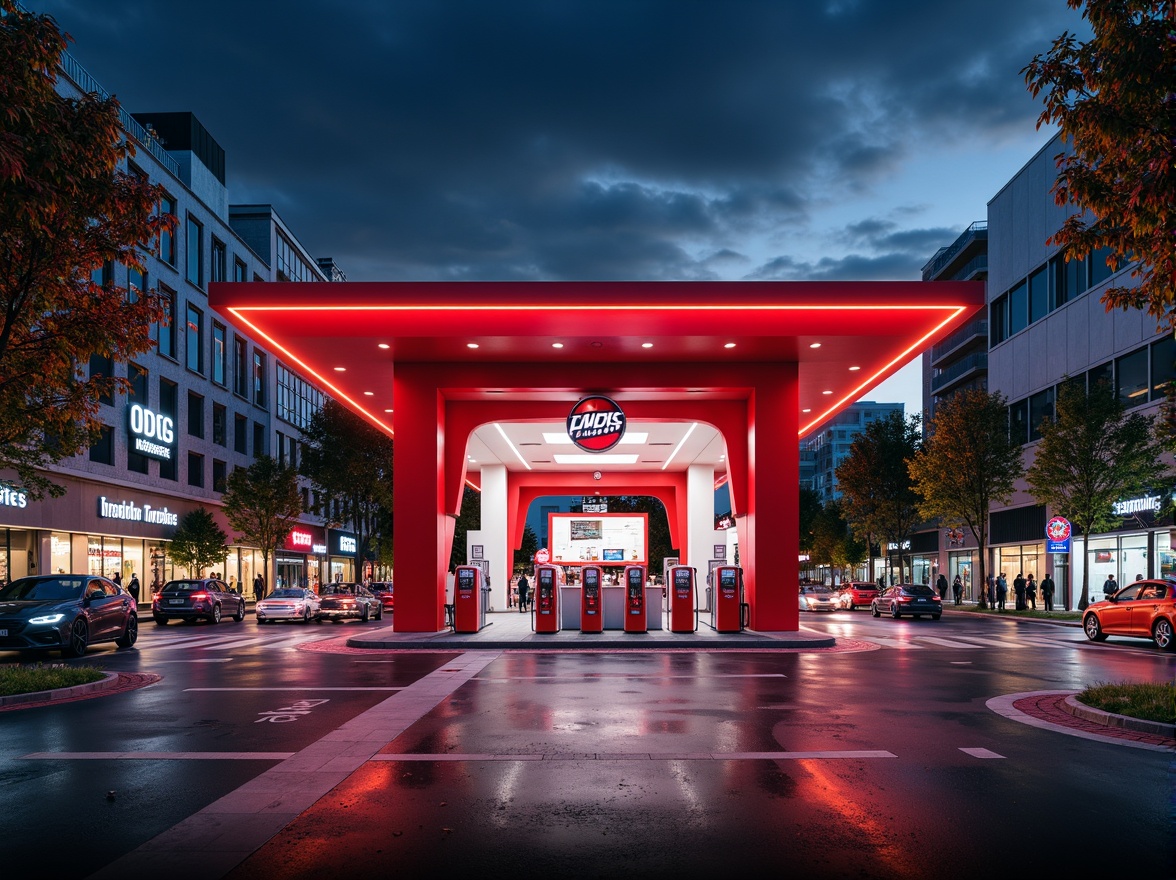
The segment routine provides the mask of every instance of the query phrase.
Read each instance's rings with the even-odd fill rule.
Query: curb
[[[106,673],[100,681],[64,688],[4,696],[0,696],[0,707],[37,702],[51,702],[62,701],[96,693],[110,689],[118,685],[119,681],[119,673]]]
[[[1097,724],[1176,739],[1176,725],[1157,722],[1111,713],[1088,706],[1078,701],[1075,695],[1070,695],[1062,702],[1062,709],[1075,717]]]

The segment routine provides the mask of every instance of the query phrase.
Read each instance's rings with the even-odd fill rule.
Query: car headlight
[[[29,621],[30,624],[41,625],[53,625],[58,623],[65,618],[65,614],[59,612],[31,618]]]

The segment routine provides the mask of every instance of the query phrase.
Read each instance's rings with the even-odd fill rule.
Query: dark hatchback
[[[323,586],[320,593],[320,619],[336,622],[346,619],[357,619],[365,622],[371,619],[381,620],[383,615],[383,605],[377,597],[361,584],[355,583],[331,583]]]
[[[137,641],[138,627],[135,601],[124,588],[103,577],[80,574],[61,574],[20,578],[0,588],[0,649],[30,650],[57,649],[66,657],[80,657],[95,642],[114,641],[119,648],[129,648]]]
[[[204,619],[213,624],[219,623],[224,616],[231,616],[235,622],[244,621],[246,604],[243,596],[232,590],[222,581],[210,578],[174,580],[167,582],[153,598],[152,615],[156,624],[162,626],[173,620],[194,621]]]
[[[928,585],[914,584],[898,584],[887,588],[872,600],[871,605],[872,616],[879,618],[884,611],[897,620],[903,615],[909,615],[919,619],[924,613],[936,620],[940,619],[942,612],[942,601],[934,589]]]

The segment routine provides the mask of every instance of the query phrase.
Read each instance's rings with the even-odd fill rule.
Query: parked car
[[[1083,615],[1083,630],[1091,641],[1104,641],[1108,635],[1125,636],[1150,639],[1160,648],[1167,651],[1176,651],[1176,582],[1166,580],[1155,579],[1137,581],[1121,589],[1107,599],[1089,605]]]
[[[195,621],[202,618],[216,625],[226,614],[238,623],[244,620],[246,610],[244,596],[231,590],[222,580],[211,578],[194,578],[168,581],[155,595],[152,602],[152,615],[156,624],[162,626],[173,620]]]
[[[123,587],[103,577],[80,574],[59,574],[19,578],[0,588],[0,649],[33,650],[58,650],[66,657],[82,657],[91,644],[113,640],[119,648],[129,648],[136,642],[138,633],[136,606],[132,597]]]
[[[799,609],[806,611],[834,611],[839,610],[841,606],[838,594],[830,587],[823,585],[801,585],[799,599]]]
[[[357,619],[364,621],[371,619],[383,619],[383,605],[377,597],[361,584],[355,583],[331,583],[323,586],[320,595],[320,619],[336,622],[346,619]]]
[[[321,599],[313,590],[299,587],[277,589],[255,604],[255,615],[257,624],[273,623],[282,620],[299,621],[305,624],[313,620],[321,622],[320,613]]]
[[[367,585],[369,590],[379,599],[385,612],[390,613],[394,611],[393,582],[372,582]]]
[[[845,582],[841,587],[841,604],[842,608],[852,611],[859,607],[868,607],[879,592],[879,586],[873,582],[854,582]]]
[[[942,612],[942,601],[932,586],[919,584],[898,584],[886,588],[871,601],[871,609],[873,617],[880,617],[884,610],[893,618],[897,619],[906,613],[918,619],[924,614],[928,614],[935,620],[940,619]]]

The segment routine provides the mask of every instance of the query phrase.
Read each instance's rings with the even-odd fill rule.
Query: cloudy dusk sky
[[[27,9],[48,13],[75,39],[69,52],[131,112],[192,111],[225,149],[230,202],[273,204],[312,255],[333,257],[351,280],[896,280],[920,278],[922,265],[974,221],[985,219],[987,202],[1053,135],[1035,127],[1042,106],[1026,90],[1021,69],[1066,29],[1086,38],[1086,22],[1062,0],[998,0],[981,4],[920,0],[372,0],[205,0],[193,4],[148,0],[24,0]],[[866,397],[919,407],[918,361]]]

